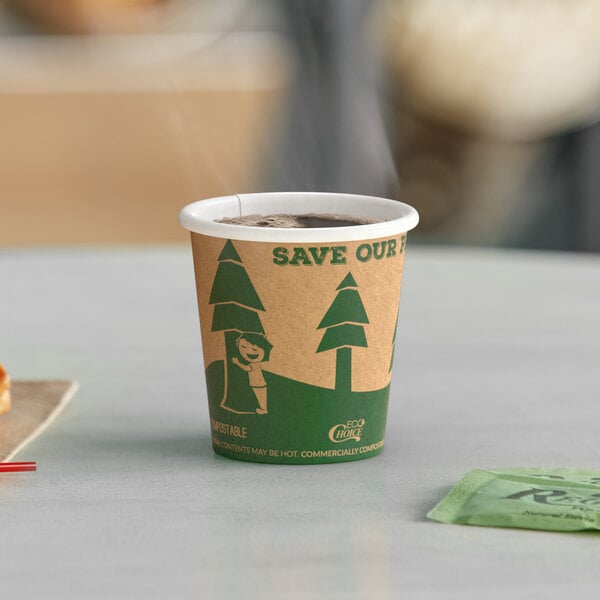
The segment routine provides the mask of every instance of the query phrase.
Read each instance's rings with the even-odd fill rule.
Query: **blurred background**
[[[401,199],[417,207],[423,220],[410,239],[418,242],[600,252],[600,0],[283,0],[0,0],[0,246],[179,242],[188,238],[176,221],[179,208],[196,199],[250,191],[309,190],[364,193]]]

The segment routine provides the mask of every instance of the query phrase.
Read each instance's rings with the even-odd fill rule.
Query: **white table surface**
[[[0,357],[16,379],[72,378],[82,385],[69,407],[46,432],[18,455],[20,460],[38,460],[38,472],[0,476],[0,592],[3,598],[85,599],[94,598],[228,598],[433,599],[598,598],[600,581],[600,534],[568,534],[435,524],[425,514],[469,468],[524,466],[600,468],[600,256],[424,248],[408,246],[386,449],[379,457],[339,465],[284,466],[243,463],[217,456],[211,450],[190,250],[186,247],[127,249],[0,250]]]

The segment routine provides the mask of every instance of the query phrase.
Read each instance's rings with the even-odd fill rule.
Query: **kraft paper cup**
[[[180,222],[191,234],[213,447],[218,454],[245,461],[297,464],[342,462],[370,457],[383,451],[387,411],[407,232],[418,224],[418,214],[412,207],[396,201],[366,196],[323,193],[269,193],[236,195],[194,202],[180,212]],[[304,229],[250,227],[215,222],[220,218],[259,214],[329,213],[386,219],[378,224]]]

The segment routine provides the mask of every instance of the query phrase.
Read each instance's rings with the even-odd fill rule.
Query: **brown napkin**
[[[0,416],[0,461],[7,461],[45,429],[66,405],[79,387],[76,381],[56,381],[12,381],[11,387],[12,407],[10,412]]]

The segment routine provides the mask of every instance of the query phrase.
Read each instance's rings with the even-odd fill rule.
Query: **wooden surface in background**
[[[129,72],[118,65],[118,50],[109,64],[81,62],[81,58],[67,52],[72,64],[65,65],[64,55],[49,65],[37,64],[19,75],[16,68],[0,88],[0,245],[160,242],[187,241],[187,234],[178,226],[177,217],[181,206],[198,199],[259,189],[267,150],[272,142],[285,87],[281,61],[264,49],[244,52],[240,45],[205,62],[180,51],[169,61],[170,45],[159,64],[134,64]]]

